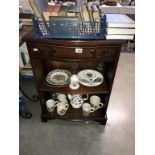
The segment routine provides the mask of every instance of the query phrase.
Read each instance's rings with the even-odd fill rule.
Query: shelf
[[[110,93],[110,92],[107,85],[106,81],[105,80],[102,84],[96,87],[88,87],[81,85],[80,84],[80,88],[76,90],[74,90],[70,89],[68,85],[63,87],[54,87],[48,86],[44,81],[41,85],[39,89],[39,91],[47,91],[55,93],[62,93],[77,94],[90,94],[101,93],[105,94]]]
[[[47,110],[42,113],[43,117],[47,117],[49,119],[63,119],[76,121],[85,120],[103,120],[104,116],[106,115],[104,107],[95,111],[96,112],[90,113],[90,115],[86,117],[84,115],[83,117],[82,108],[76,109],[72,108],[72,106],[70,105],[68,110],[67,111],[65,115],[61,116],[57,114],[57,110],[55,109],[56,110],[52,113],[49,113]]]

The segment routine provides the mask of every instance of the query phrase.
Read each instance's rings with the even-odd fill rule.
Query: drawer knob
[[[52,49],[54,50],[52,50],[53,54],[56,54],[56,50]]]
[[[105,53],[109,52],[109,49],[105,49],[103,50]]]
[[[108,50],[107,48],[103,50],[103,56],[104,56],[109,52],[109,48]]]
[[[92,50],[90,51],[94,59],[95,57],[96,59],[96,51],[94,49],[90,49]]]

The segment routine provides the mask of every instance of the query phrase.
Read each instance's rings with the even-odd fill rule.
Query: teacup
[[[99,96],[94,95],[90,97],[90,103],[92,107],[96,110],[103,107],[104,105],[105,104],[101,103],[101,100]]]
[[[54,99],[50,99],[46,101],[46,105],[48,112],[53,112],[55,108],[55,104],[58,102],[53,100]]]
[[[57,111],[58,115],[65,115],[65,114],[69,107],[69,103],[68,105],[67,101],[61,101],[56,104],[57,108]]]
[[[89,103],[84,103],[82,106],[83,114],[84,116],[88,116],[89,114],[95,111],[96,110],[92,107],[91,106]]]
[[[58,94],[57,96],[57,100],[60,101],[67,101],[66,96],[65,94]]]

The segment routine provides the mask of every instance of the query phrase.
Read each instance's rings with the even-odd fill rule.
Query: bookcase
[[[106,124],[107,120],[107,114],[108,106],[114,79],[120,54],[121,48],[123,41],[113,40],[107,41],[109,40],[80,40],[46,39],[34,39],[32,33],[29,33],[24,39],[27,45],[29,54],[34,76],[36,86],[40,101],[41,109],[42,107],[41,118],[42,122],[46,122],[52,119],[59,119],[77,121],[86,121],[91,120],[99,122],[104,125]],[[98,95],[101,99],[104,106],[92,113],[87,117],[83,116],[81,108],[75,110],[70,104],[68,110],[65,115],[62,116],[58,115],[56,111],[52,112],[53,113],[48,112],[45,103],[48,99],[52,98],[53,93],[74,94],[88,94],[89,98],[92,95]],[[100,68],[100,72],[104,77],[104,81],[101,85],[94,87],[88,87],[81,85],[79,89],[74,90],[70,89],[68,85],[61,87],[56,87],[50,86],[45,83],[45,77],[47,76],[48,72],[54,69],[68,69],[72,74],[76,74],[80,71],[84,69],[90,69],[99,70],[98,65],[103,66]],[[82,49],[82,53],[75,53],[76,48]],[[86,101],[89,102],[89,99]]]

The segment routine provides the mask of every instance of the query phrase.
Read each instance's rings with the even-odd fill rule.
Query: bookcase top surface
[[[69,43],[71,45],[70,43],[76,44],[78,45],[80,43],[89,43],[91,45],[96,44],[100,45],[100,44],[104,45],[102,44],[110,44],[108,45],[115,44],[121,44],[125,43],[125,40],[95,40],[97,39],[93,40],[86,40],[80,39],[82,40],[78,39],[80,40],[76,39],[48,39],[50,38],[44,39],[39,38],[41,39],[39,39],[34,37],[34,35],[33,31],[28,32],[30,33],[26,33],[28,34],[24,36],[23,41],[30,42],[45,43],[49,43],[60,44],[64,43],[65,44]]]

